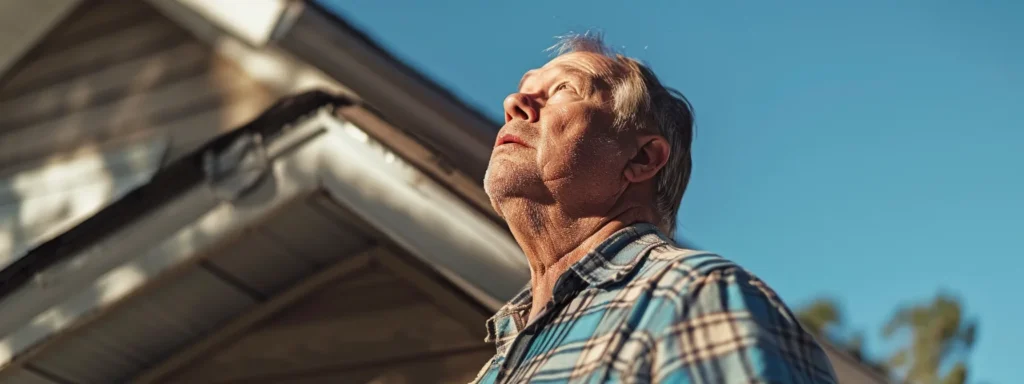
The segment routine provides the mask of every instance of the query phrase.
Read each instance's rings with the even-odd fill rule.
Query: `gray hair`
[[[671,148],[670,156],[665,166],[655,177],[655,196],[654,207],[661,220],[659,227],[671,236],[675,231],[676,215],[689,181],[692,166],[691,147],[694,134],[694,116],[692,106],[680,92],[664,86],[647,66],[636,60],[615,52],[606,45],[601,34],[589,32],[581,34],[571,34],[557,37],[559,41],[547,50],[558,55],[574,52],[587,52],[600,54],[612,59],[621,66],[623,72],[613,83],[613,96],[615,115],[614,126],[620,130],[653,131],[665,137]]]

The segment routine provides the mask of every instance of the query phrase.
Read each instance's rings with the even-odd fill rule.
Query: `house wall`
[[[2,73],[28,50],[49,30],[52,25],[56,23],[75,7],[80,0],[35,0],[30,2],[8,1],[0,2],[0,73]]]
[[[255,80],[238,66],[144,1],[126,0],[86,0],[65,14],[21,59],[0,77],[0,268],[11,264],[31,248],[74,225],[142,183],[163,164],[189,152],[210,139],[252,119],[275,99],[277,95]],[[4,17],[20,13],[32,18],[38,3],[17,1],[4,3]]]
[[[213,50],[143,1],[92,1],[83,2],[0,80],[0,170],[0,175],[36,165],[41,161],[84,151],[95,151],[149,137],[164,135],[169,140],[171,157],[187,152],[206,140],[253,117],[274,99],[270,92],[242,72],[240,68],[215,54]]]

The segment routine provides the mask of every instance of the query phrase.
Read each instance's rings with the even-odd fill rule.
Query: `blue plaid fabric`
[[[731,262],[714,254],[682,249],[651,224],[638,224],[617,232],[574,265],[556,282],[553,299],[533,322],[527,322],[532,300],[529,285],[487,321],[488,341],[496,344],[496,354],[481,370],[473,383],[648,383],[836,383],[835,374],[822,348],[800,325],[778,296],[759,279]]]

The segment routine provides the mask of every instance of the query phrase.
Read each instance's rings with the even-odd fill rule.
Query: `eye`
[[[552,93],[556,93],[559,92],[563,90],[572,90],[568,82],[562,82],[564,83],[559,83],[554,89]]]

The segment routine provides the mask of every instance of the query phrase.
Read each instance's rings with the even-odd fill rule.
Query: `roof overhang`
[[[200,175],[182,192],[170,197],[142,215],[113,229],[99,241],[70,254],[35,275],[34,279],[2,299],[0,309],[5,315],[0,321],[0,363],[13,372],[28,366],[70,330],[91,327],[124,300],[144,293],[162,281],[180,279],[182,269],[200,262],[227,241],[285,211],[296,202],[316,194],[345,209],[389,241],[432,268],[484,309],[495,310],[529,279],[524,256],[505,229],[475,206],[374,138],[368,132],[349,121],[337,117],[335,108],[324,108],[275,137],[265,139],[249,130],[207,148],[191,162],[189,173]],[[267,263],[263,272],[254,275],[274,275],[274,264]],[[245,307],[234,308],[239,314]],[[233,314],[217,314],[222,318]]]
[[[446,90],[394,57],[361,32],[342,19],[311,1],[287,25],[280,28],[277,39],[272,43],[300,60],[314,66],[350,89],[371,108],[438,154],[447,167],[460,170],[478,183],[482,181],[499,124],[470,107]]]
[[[256,78],[282,94],[320,86],[360,103],[347,106],[336,105],[271,140],[266,136],[269,175],[246,187],[253,170],[237,169],[243,175],[213,182],[201,158],[226,154],[240,142],[263,126],[285,125],[293,121],[258,121],[225,136],[160,170],[143,186],[133,190],[68,231],[50,238],[0,272],[0,311],[6,314],[0,321],[0,363],[4,375],[31,375],[32,363],[68,336],[103,322],[104,315],[134,297],[181,279],[181,270],[195,264],[249,228],[314,195],[358,216],[360,221],[436,271],[475,304],[492,311],[519,289],[529,276],[521,252],[492,210],[479,185],[497,126],[426,78],[399,62],[357,30],[314,5],[291,2],[265,1],[263,24],[247,29],[215,2],[180,0],[147,0]],[[290,106],[292,113],[309,106]]]
[[[259,47],[269,42],[280,20],[289,8],[290,0],[249,0],[241,8],[236,0],[176,0],[182,4],[194,10],[205,19],[243,40],[248,44]]]
[[[227,0],[209,2],[186,0],[146,0],[172,19],[215,48],[217,52],[235,62],[251,77],[283,95],[318,88],[355,100],[370,112],[362,114],[400,131],[431,154],[429,160],[415,165],[428,165],[439,170],[433,175],[456,175],[464,180],[455,182],[465,195],[477,195],[473,199],[481,199],[479,189],[499,126],[498,122],[486,117],[422,74],[401,62],[363,33],[314,2],[278,0],[259,0],[262,11],[260,31],[268,31],[255,40],[239,30],[246,20],[222,9]]]
[[[236,64],[247,75],[278,95],[283,96],[312,89],[322,89],[357,101],[359,97],[314,66],[296,58],[273,44],[273,40],[293,25],[297,15],[303,12],[305,6],[301,1],[281,0],[252,0],[253,9],[248,8],[250,2],[238,13],[237,1],[225,0],[202,1],[198,0],[145,0],[170,19],[210,46],[220,56]],[[254,19],[248,19],[245,13],[253,13]]]

